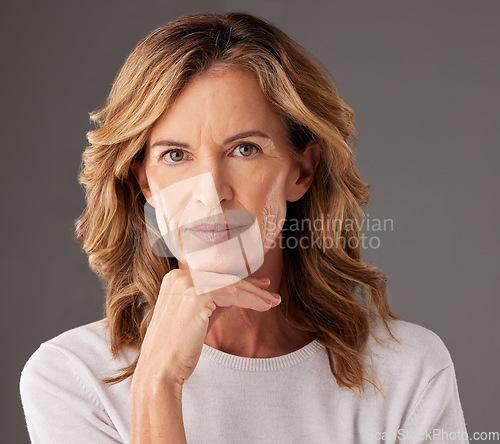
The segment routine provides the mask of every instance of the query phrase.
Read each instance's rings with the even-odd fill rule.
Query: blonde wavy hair
[[[279,289],[283,302],[277,307],[292,326],[308,334],[326,347],[331,370],[339,386],[364,391],[364,376],[362,359],[373,316],[382,321],[393,338],[386,320],[398,319],[391,311],[386,298],[386,275],[368,263],[361,262],[360,228],[365,218],[363,207],[369,200],[369,184],[362,180],[352,158],[357,142],[354,113],[340,97],[327,72],[303,49],[279,29],[256,17],[241,13],[224,14],[198,14],[179,18],[157,29],[139,43],[127,59],[115,80],[105,106],[90,114],[97,127],[86,135],[90,144],[83,153],[79,179],[86,192],[86,209],[75,222],[77,240],[88,255],[89,265],[106,284],[106,311],[113,357],[117,358],[124,347],[129,346],[140,349],[154,309],[164,275],[177,266],[177,259],[154,254],[148,237],[144,207],[146,201],[131,170],[131,165],[144,159],[148,134],[152,126],[193,77],[215,66],[244,68],[255,74],[265,95],[278,111],[289,134],[291,155],[301,154],[310,140],[317,140],[322,150],[314,181],[306,194],[298,202],[288,203],[284,233],[287,237],[312,236],[319,241],[313,248],[283,249],[284,270]],[[290,220],[323,220],[326,216],[337,223],[291,230]],[[103,379],[106,384],[118,383],[133,375],[137,360],[118,375]],[[325,239],[343,239],[342,245],[326,246]]]

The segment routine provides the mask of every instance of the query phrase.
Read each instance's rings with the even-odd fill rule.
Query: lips
[[[225,241],[230,239],[236,236],[245,230],[247,226],[241,226],[233,225],[228,227],[224,224],[200,224],[188,229],[187,228],[187,232],[196,238],[203,241],[213,243],[217,243]]]
[[[180,220],[179,224],[182,234],[182,247],[185,252],[194,252],[237,237],[251,227],[255,222],[256,216],[252,213],[245,210],[225,210],[224,213],[208,215],[204,217],[194,220],[190,214],[186,214],[186,222]]]
[[[217,232],[229,230],[232,230],[240,227],[237,225],[232,225],[226,226],[226,224],[199,224],[189,228],[187,228],[194,231],[213,232]]]

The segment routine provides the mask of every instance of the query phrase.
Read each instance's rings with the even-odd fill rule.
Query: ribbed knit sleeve
[[[406,444],[420,443],[426,441],[437,443],[469,443],[464,416],[459,397],[456,375],[453,362],[440,371],[430,380],[421,394],[418,401],[400,430],[399,441]]]
[[[83,375],[79,374],[66,354],[55,345],[47,344],[42,344],[29,359],[23,369],[20,379],[20,393],[29,435],[32,443],[37,444],[80,444],[96,443],[109,444],[122,442],[108,415]]]

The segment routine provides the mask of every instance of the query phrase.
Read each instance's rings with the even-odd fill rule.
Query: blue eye
[[[162,159],[168,156],[168,157],[171,160],[167,160],[167,163],[176,163],[182,161],[184,158],[184,151],[180,149],[171,149],[165,152],[160,156]],[[175,153],[175,156],[171,155]]]
[[[258,147],[252,144],[247,143],[244,143],[237,145],[234,150],[234,152],[238,152],[242,155],[236,157],[251,157],[251,154],[252,156],[254,149],[256,152],[260,151]],[[244,150],[240,149],[243,148]]]

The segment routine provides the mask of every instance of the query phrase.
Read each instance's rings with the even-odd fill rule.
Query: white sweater
[[[184,424],[188,443],[218,444],[223,443],[319,443],[421,443],[425,438],[434,443],[442,442],[468,443],[466,427],[459,397],[454,366],[446,346],[434,332],[415,324],[399,320],[389,322],[392,332],[401,343],[391,342],[385,329],[380,324],[374,332],[393,350],[380,346],[371,336],[367,344],[378,386],[385,393],[383,398],[369,383],[364,396],[338,386],[330,370],[325,348],[316,340],[294,352],[274,358],[247,358],[228,354],[204,344],[199,362],[192,376],[185,382],[182,401]],[[116,370],[133,362],[138,353],[132,349],[125,350],[117,362],[111,358],[106,320],[101,320],[68,331],[42,344],[25,364],[20,381],[20,391],[28,429],[33,444],[130,443],[130,396],[131,378],[112,386],[103,385],[99,379],[115,374]]]

